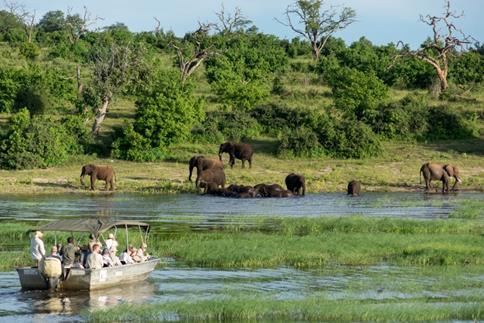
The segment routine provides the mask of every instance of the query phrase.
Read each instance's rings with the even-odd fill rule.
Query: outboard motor
[[[40,262],[39,267],[40,272],[45,279],[47,283],[48,289],[54,289],[58,287],[60,279],[62,275],[62,265],[60,259],[56,257],[46,257]]]

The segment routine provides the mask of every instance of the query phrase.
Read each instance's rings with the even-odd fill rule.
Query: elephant
[[[244,168],[246,159],[249,163],[249,168],[253,167],[252,166],[252,162],[253,152],[251,145],[243,143],[235,143],[227,142],[220,145],[219,152],[219,160],[222,161],[222,153],[228,153],[230,157],[229,162],[230,167],[233,168],[235,163],[235,159],[240,159],[242,162],[242,168]]]
[[[305,195],[306,187],[305,182],[305,178],[303,175],[299,175],[294,173],[290,173],[286,178],[285,181],[287,189],[293,193],[295,195]]]
[[[261,183],[254,186],[255,195],[259,197],[281,197],[281,192],[286,191],[283,187],[278,184],[265,184]]]
[[[199,156],[195,155],[189,161],[189,176],[188,178],[191,183],[192,179],[192,174],[193,168],[197,168],[197,178],[198,178],[201,171],[212,168],[222,168],[223,170],[223,164],[220,160],[214,159],[210,159],[203,156]]]
[[[248,186],[232,184],[226,188],[228,189],[226,190],[236,193],[250,193],[248,192],[254,191],[254,188],[252,186]]]
[[[225,185],[225,174],[223,169],[221,168],[212,168],[205,170],[201,171],[196,181],[196,185],[197,189],[201,188],[205,188],[205,192],[206,194],[209,188],[209,185],[213,184],[217,185],[215,187],[221,186],[223,189]]]
[[[105,166],[96,165],[92,164],[87,164],[82,167],[80,178],[81,185],[85,188],[84,176],[90,175],[90,190],[95,190],[95,180],[105,180],[105,190],[108,190],[108,183],[112,192],[114,190],[115,174],[113,167],[109,165]]]
[[[217,184],[213,183],[208,183],[207,186],[205,195],[206,194],[217,196],[227,196],[227,189],[223,188],[219,188]]]
[[[442,181],[442,193],[449,192],[449,182],[451,177],[455,177],[455,182],[451,190],[455,190],[457,183],[462,183],[458,167],[450,165],[443,165],[435,163],[426,163],[421,166],[420,173],[420,184],[421,182],[421,175],[423,174],[426,186],[426,190],[428,191],[432,189],[431,180],[438,180]]]
[[[360,182],[356,180],[353,180],[349,182],[347,188],[347,195],[356,196],[357,196],[360,194],[361,188],[361,184]]]
[[[279,198],[290,197],[294,196],[293,192],[289,190],[276,190],[271,193],[270,197],[277,197]]]

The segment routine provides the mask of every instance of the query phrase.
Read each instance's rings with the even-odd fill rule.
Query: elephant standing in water
[[[293,196],[293,194],[290,190],[286,190],[281,186],[278,184],[265,184],[261,183],[263,184],[258,184],[254,186],[254,189],[256,197],[289,197]]]
[[[84,176],[90,175],[90,190],[95,190],[95,180],[105,180],[105,190],[107,190],[109,185],[112,192],[114,189],[115,176],[115,172],[112,166],[106,165],[108,166],[101,166],[92,164],[88,164],[83,166],[81,171],[80,180],[82,186],[85,187]]]
[[[196,185],[197,189],[204,188],[204,193],[208,193],[207,192],[209,188],[216,188],[220,185],[223,189],[225,185],[225,179],[226,181],[224,170],[221,168],[212,168],[205,170],[201,171],[196,181]]]
[[[353,196],[357,196],[359,195],[361,190],[361,186],[360,182],[356,180],[353,180],[349,182],[347,188],[347,194]]]
[[[435,163],[427,163],[421,166],[420,175],[424,174],[423,175],[425,182],[427,191],[433,188],[431,184],[431,180],[438,180],[442,181],[442,193],[449,191],[449,182],[451,177],[455,177],[455,182],[453,186],[452,185],[452,190],[455,190],[457,184],[462,182],[459,171],[458,167],[450,165],[443,165]],[[421,176],[420,181],[421,183]]]
[[[189,176],[188,178],[190,182],[192,181],[191,177],[192,177],[193,168],[197,168],[197,179],[199,178],[200,174],[201,171],[213,168],[219,168],[223,169],[223,164],[221,161],[214,159],[207,158],[203,156],[193,156],[189,161]]]
[[[304,176],[293,173],[291,173],[286,177],[285,181],[287,189],[293,193],[295,195],[305,195],[306,188]]]
[[[246,159],[249,163],[249,168],[251,168],[252,164],[253,151],[251,145],[243,143],[235,143],[227,142],[220,145],[219,152],[219,160],[222,161],[222,153],[228,153],[230,157],[229,164],[232,169],[235,163],[235,159],[240,159],[242,162],[242,166],[244,169]]]

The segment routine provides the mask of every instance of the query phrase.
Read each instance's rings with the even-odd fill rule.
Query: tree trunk
[[[94,123],[92,128],[92,132],[96,135],[98,135],[101,127],[101,125],[105,118],[110,100],[108,97],[104,97],[102,101],[102,105],[100,109],[99,108],[95,116]]]
[[[446,71],[438,70],[437,71],[438,77],[439,77],[441,92],[444,92],[448,87],[447,75]]]
[[[320,53],[320,49],[317,43],[317,42],[312,44],[312,53],[316,61],[319,60]]]

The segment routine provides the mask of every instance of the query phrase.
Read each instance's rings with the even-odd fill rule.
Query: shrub
[[[0,167],[8,169],[24,169],[40,167],[42,168],[58,164],[64,162],[70,154],[74,153],[81,152],[82,148],[77,141],[78,138],[74,134],[69,132],[72,128],[68,129],[65,125],[65,120],[55,120],[52,118],[44,116],[35,116],[31,117],[28,110],[23,109],[12,116],[9,126],[1,141],[0,148]]]
[[[448,107],[437,106],[429,109],[428,116],[428,130],[424,137],[431,140],[442,139],[464,139],[479,135],[478,134],[477,116],[474,114],[467,115],[454,110]]]
[[[117,135],[112,147],[112,155],[116,158],[138,161],[149,161],[164,158],[164,149],[170,145],[187,139],[191,130],[204,116],[201,101],[193,97],[190,84],[181,84],[179,73],[166,72],[157,79],[144,91],[136,102],[137,109],[134,123],[126,125],[123,129],[117,131]]]
[[[20,51],[22,55],[29,59],[33,60],[37,58],[40,54],[41,52],[39,47],[33,43],[25,42],[20,46]]]
[[[0,68],[0,112],[10,112],[13,107],[17,94],[21,86],[21,82],[19,80],[19,72],[13,69]]]
[[[13,109],[18,112],[20,109],[25,108],[29,110],[32,115],[44,114],[51,105],[48,97],[43,90],[38,88],[29,86],[20,90],[17,95],[15,101]]]
[[[279,155],[286,155],[300,157],[312,157],[316,156],[321,155],[323,151],[321,146],[318,141],[318,137],[316,133],[311,129],[304,127],[291,130],[282,136],[278,150]]]
[[[359,120],[364,120],[373,118],[379,106],[388,95],[388,87],[372,73],[364,73],[354,69],[344,67],[336,70],[332,74],[325,77],[331,87],[334,98],[335,106],[344,112],[347,116],[351,118],[355,117]]]
[[[484,60],[483,55],[473,50],[466,52],[462,53],[450,62],[451,64],[449,69],[450,79],[454,82],[460,84],[479,83],[484,81]]]
[[[192,131],[195,141],[199,142],[214,143],[218,143],[225,140],[240,141],[256,137],[261,133],[261,128],[257,120],[245,112],[237,111],[227,112],[217,111],[207,112],[205,121],[198,127],[195,127]]]
[[[319,142],[327,154],[335,157],[348,158],[363,158],[375,156],[381,153],[382,149],[380,141],[376,135],[369,126],[360,121],[351,119],[343,120],[339,120],[329,117],[322,119],[317,131]]]

